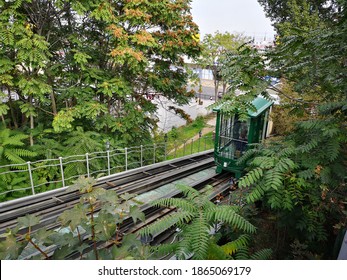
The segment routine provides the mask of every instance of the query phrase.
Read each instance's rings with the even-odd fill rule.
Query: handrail
[[[83,155],[72,155],[51,159],[42,159],[35,161],[30,161],[20,164],[11,164],[0,166],[0,198],[0,202],[15,198],[36,194],[70,185],[74,180],[80,176],[97,176],[113,174],[131,169],[161,162],[170,159],[177,158],[198,152],[205,151],[213,148],[213,140],[209,137],[203,136],[195,140],[191,139],[182,142],[183,144],[175,142],[174,147],[168,147],[167,143],[150,144],[125,148],[117,148],[104,151],[92,151]],[[206,144],[209,139],[209,145]]]

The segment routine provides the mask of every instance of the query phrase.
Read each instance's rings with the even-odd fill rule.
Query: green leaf
[[[83,207],[79,206],[75,206],[73,209],[65,210],[58,218],[62,224],[62,225],[66,226],[70,226],[73,231],[81,224],[85,221],[87,220],[86,210]]]
[[[123,200],[128,201],[137,196],[135,195],[137,194],[131,193],[133,194],[127,193],[123,193],[125,194],[121,194],[120,196]]]
[[[27,245],[29,243],[26,241],[20,241],[18,242],[16,237],[13,234],[10,233],[6,234],[6,239],[0,242],[0,259],[4,260],[9,259],[18,259],[19,256]]]
[[[130,216],[133,220],[134,224],[136,224],[137,220],[139,220],[143,222],[145,221],[145,214],[140,210],[138,206],[134,205],[132,206],[130,206],[129,214]]]
[[[31,215],[27,214],[26,216],[18,218],[17,220],[20,227],[30,228],[40,223],[40,218],[33,215]]]
[[[116,233],[117,227],[114,217],[112,214],[103,212],[99,212],[98,216],[94,219],[95,224],[95,228],[97,240],[104,241],[110,240],[115,233]]]

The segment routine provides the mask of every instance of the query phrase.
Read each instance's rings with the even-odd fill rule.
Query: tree
[[[279,0],[257,0],[263,8],[266,14],[274,23],[274,25],[279,35],[284,35],[283,31],[280,26],[289,24],[296,27],[301,28],[307,28],[313,23],[312,19],[307,19],[314,14],[319,16],[319,22],[323,21],[328,22],[333,18],[340,15],[339,14],[344,8],[343,1],[335,0],[330,1],[324,0],[291,0],[287,1]],[[306,17],[306,20],[303,19]],[[306,21],[309,20],[310,22]]]
[[[346,159],[347,133],[345,124],[347,120],[346,79],[346,11],[344,2],[334,1],[305,1],[260,1],[274,21],[279,35],[276,47],[261,55],[247,45],[242,46],[236,54],[228,54],[223,75],[232,80],[230,90],[242,89],[246,95],[226,97],[226,101],[234,103],[232,107],[225,110],[247,112],[249,101],[260,93],[270,99],[267,89],[273,89],[281,98],[282,105],[294,112],[305,112],[287,137],[274,140],[249,150],[239,161],[248,164],[247,172],[239,182],[239,186],[249,191],[248,200],[251,204],[260,200],[265,208],[274,211],[279,231],[287,238],[287,245],[297,240],[307,245],[308,249],[323,258],[334,258],[330,249],[337,231],[346,226],[345,199],[346,195],[345,180],[347,173]],[[280,77],[284,83],[292,87],[291,91],[283,90],[280,86],[275,87],[265,79],[266,75]]]
[[[213,72],[213,76],[215,91],[215,100],[217,100],[218,94],[218,89],[221,81],[223,86],[223,95],[225,92],[228,81],[223,79],[223,77],[220,72],[223,67],[224,63],[224,57],[225,53],[231,51],[235,51],[238,47],[246,42],[249,39],[241,34],[232,34],[228,32],[222,33],[217,31],[214,35],[210,34],[206,34],[203,39],[202,44],[202,53],[197,62],[204,68],[209,69]]]
[[[149,116],[156,111],[156,106],[146,97],[151,93],[160,94],[180,104],[186,103],[191,93],[186,91],[187,74],[183,70],[185,54],[192,57],[198,56],[200,49],[199,44],[191,35],[198,33],[190,13],[190,1],[141,1],[62,1],[25,0],[23,1],[0,1],[1,70],[0,74],[1,88],[8,99],[0,112],[9,127],[26,128],[28,118],[31,132],[36,123],[44,123],[46,128],[53,127],[56,133],[70,132],[76,127],[81,126],[88,131],[90,126],[96,131],[111,133],[119,139],[127,137],[126,141],[131,142],[135,139],[139,141],[147,141],[155,127],[155,121]],[[21,102],[12,99],[17,95]]]

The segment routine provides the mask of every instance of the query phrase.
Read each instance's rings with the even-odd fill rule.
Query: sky
[[[247,36],[256,37],[256,39],[267,37],[267,40],[272,40],[275,33],[270,20],[266,18],[263,9],[256,0],[192,0],[192,13],[194,22],[199,25],[201,38],[206,34],[213,34],[217,31],[223,33],[227,31],[231,33],[242,33]]]

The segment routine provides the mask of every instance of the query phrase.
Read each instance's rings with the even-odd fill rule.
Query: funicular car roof
[[[258,117],[258,116],[271,106],[274,102],[270,100],[268,100],[262,97],[257,97],[252,101],[252,105],[256,108],[256,111],[250,110],[248,111],[248,115],[252,118]],[[218,112],[220,111],[220,108],[218,107],[216,108],[214,108],[213,111]]]

